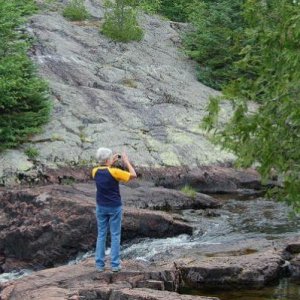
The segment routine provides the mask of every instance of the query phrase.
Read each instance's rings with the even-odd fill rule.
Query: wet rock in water
[[[20,280],[10,283],[0,285],[1,291],[0,296],[2,300],[21,300],[60,299],[85,299],[124,300],[135,299],[139,300],[154,299],[203,300],[212,300],[217,298],[182,295],[176,293],[179,287],[180,280],[177,269],[160,269],[151,267],[133,262],[124,261],[122,265],[124,269],[120,272],[115,274],[108,269],[100,273],[95,270],[94,260],[90,258],[83,262],[77,265],[60,267],[37,272]],[[157,286],[160,290],[154,290]],[[151,289],[148,288],[150,283]]]
[[[275,281],[279,278],[281,270],[281,266],[284,262],[280,254],[275,252],[272,250],[268,250],[264,252],[232,257],[223,257],[205,258],[197,260],[191,258],[191,262],[179,262],[178,267],[180,271],[185,285],[192,288],[223,288],[227,289],[252,287],[259,288],[271,283]]]
[[[130,239],[136,237],[157,237],[157,238],[173,236],[185,233],[192,234],[193,228],[192,226],[180,221],[175,221],[174,218],[166,213],[160,212],[155,212],[147,210],[138,210],[129,208],[125,208],[124,213],[123,225],[124,227],[123,235],[125,239]]]
[[[293,279],[300,279],[300,254],[297,254],[291,259],[289,267],[290,272]]]
[[[298,238],[291,241],[290,241],[286,247],[286,251],[292,254],[296,254],[300,253],[300,238]]]
[[[83,184],[81,185],[56,185],[0,192],[0,212],[2,216],[0,220],[1,231],[0,236],[0,243],[1,267],[3,272],[29,267],[37,269],[45,267],[52,267],[72,258],[80,252],[86,252],[94,248],[97,232],[95,213],[95,184]],[[123,240],[134,237],[168,237],[184,233],[191,234],[193,229],[189,224],[174,220],[172,216],[166,213],[132,208],[124,208],[124,221],[122,226],[123,234]]]
[[[287,268],[289,269],[289,273],[292,277],[294,279],[300,280],[300,238],[297,238],[289,241],[288,242],[285,248],[285,254],[286,258],[290,260],[288,263]]]

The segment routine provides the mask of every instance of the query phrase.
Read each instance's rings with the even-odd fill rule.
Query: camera
[[[122,156],[119,154],[117,156],[118,159],[121,159]]]

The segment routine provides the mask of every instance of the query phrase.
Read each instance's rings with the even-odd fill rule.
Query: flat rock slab
[[[95,270],[93,258],[80,263],[81,264],[70,266],[64,266],[37,272],[33,275],[28,276],[14,282],[0,286],[2,290],[0,295],[2,300],[18,300],[63,299],[69,300],[82,299],[89,300],[93,299],[112,300],[144,300],[158,300],[162,299],[171,300],[217,300],[217,298],[182,295],[175,292],[179,286],[179,278],[177,269],[164,270],[155,269],[132,262],[123,262],[123,271],[115,274],[107,270],[100,273]],[[143,287],[148,282],[154,282],[152,281],[160,282],[160,289],[156,290]],[[170,287],[169,282],[173,282],[170,292],[164,287]]]
[[[266,250],[268,251],[257,253],[233,257],[222,257],[206,258],[199,260],[192,259],[183,264],[179,263],[177,267],[181,270],[182,278],[186,286],[194,288],[221,288],[245,288],[249,287],[254,288],[259,288],[273,282],[279,278],[281,270],[281,267],[284,263],[281,254],[272,250]]]
[[[124,290],[117,291],[113,291],[110,300],[140,300],[144,299],[151,300],[218,300],[218,298],[212,297],[193,296],[189,295],[181,295],[177,293],[171,292],[161,291],[157,291],[146,289],[122,289]]]

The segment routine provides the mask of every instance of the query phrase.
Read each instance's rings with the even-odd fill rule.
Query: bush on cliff
[[[114,1],[107,0],[105,3],[106,11],[103,24],[101,30],[103,34],[114,40],[124,42],[134,41],[138,41],[142,39],[143,35],[143,31],[139,26],[137,20],[137,10],[132,6],[136,5],[134,0],[118,0]]]
[[[72,21],[81,21],[87,19],[89,15],[86,9],[84,4],[84,0],[70,0],[68,4],[66,6],[63,11],[63,16],[68,19]]]
[[[1,39],[0,50],[0,138],[0,151],[5,149],[14,147],[23,142],[32,134],[39,132],[41,125],[45,123],[48,119],[50,108],[49,102],[47,96],[47,86],[44,81],[38,78],[36,74],[36,70],[27,54],[29,46],[28,38],[24,33],[22,26],[25,20],[25,16],[35,11],[36,7],[33,0],[22,1],[20,0],[10,1],[0,0],[0,35]]]

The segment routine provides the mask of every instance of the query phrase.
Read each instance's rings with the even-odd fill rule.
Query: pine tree
[[[0,96],[0,151],[9,148],[14,147],[23,142],[32,134],[39,132],[40,126],[48,120],[50,105],[48,100],[47,87],[46,83],[37,77],[35,68],[32,63],[27,54],[29,46],[28,39],[19,29],[25,20],[24,16],[35,11],[36,8],[34,2],[30,0],[24,1],[19,0],[13,1],[0,0],[0,36],[1,40],[0,49]]]

